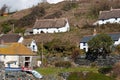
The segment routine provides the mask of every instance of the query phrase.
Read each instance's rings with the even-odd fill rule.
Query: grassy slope
[[[84,67],[80,67],[66,68],[59,68],[51,67],[47,67],[45,68],[37,68],[36,70],[42,74],[45,75],[56,74],[64,72],[75,72],[88,71],[97,72],[98,69],[96,68]]]

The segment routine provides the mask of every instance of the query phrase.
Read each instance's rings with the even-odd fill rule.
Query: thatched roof
[[[65,26],[67,22],[65,18],[61,18],[59,19],[48,19],[36,20],[35,24],[33,28],[60,28]]]
[[[120,18],[120,9],[112,9],[109,11],[100,11],[99,20],[105,19],[116,18]]]

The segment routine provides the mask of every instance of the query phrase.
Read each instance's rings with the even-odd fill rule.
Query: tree
[[[90,40],[89,39],[88,44],[89,48],[87,53],[86,54],[86,59],[93,61],[94,61],[99,57],[97,56],[102,56],[103,58],[107,58],[105,57],[111,53],[111,48],[113,44],[113,41],[110,36],[109,36],[105,34],[100,34],[95,36]]]
[[[1,9],[1,15],[3,15],[6,11],[7,7],[8,8],[6,4],[4,4]]]

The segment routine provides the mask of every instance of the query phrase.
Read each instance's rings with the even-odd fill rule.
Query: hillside
[[[91,7],[92,7],[94,3],[98,5],[102,4],[96,0],[91,1],[89,0],[81,0],[81,2],[61,2],[57,4],[50,4],[46,3],[40,4],[29,9],[23,10],[10,15],[5,17],[0,17],[0,24],[3,24],[1,23],[6,22],[11,25],[11,24],[15,24],[15,29],[25,29],[31,27],[33,27],[34,23],[37,17],[39,19],[60,18],[64,17],[68,18],[68,20],[70,24],[71,29],[70,32],[63,33],[49,34],[43,34],[31,36],[26,36],[26,38],[30,38],[31,37],[35,39],[38,42],[44,41],[45,42],[50,41],[54,39],[59,39],[63,41],[69,41],[74,44],[79,45],[80,39],[85,35],[92,35],[93,33],[93,29],[94,29],[92,25],[97,19],[97,17],[92,13],[91,12]],[[105,28],[104,27],[104,31],[102,28],[96,28],[98,33],[103,32],[107,33],[112,32],[113,32],[111,27],[111,29]],[[115,29],[114,27],[114,32],[119,32],[120,30],[119,28]],[[9,20],[16,20],[13,23],[7,22]],[[110,7],[108,7],[104,9],[110,9]],[[94,8],[99,6],[95,6],[94,4]],[[97,8],[96,9],[97,11]]]

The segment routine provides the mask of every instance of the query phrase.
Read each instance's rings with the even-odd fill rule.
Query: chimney
[[[3,45],[4,44],[4,40],[1,40],[1,44]]]
[[[97,33],[97,32],[95,28],[94,27],[93,35],[94,37]]]
[[[99,14],[103,13],[101,12],[103,11],[99,11]]]
[[[110,11],[112,11],[114,9],[111,7]]]

